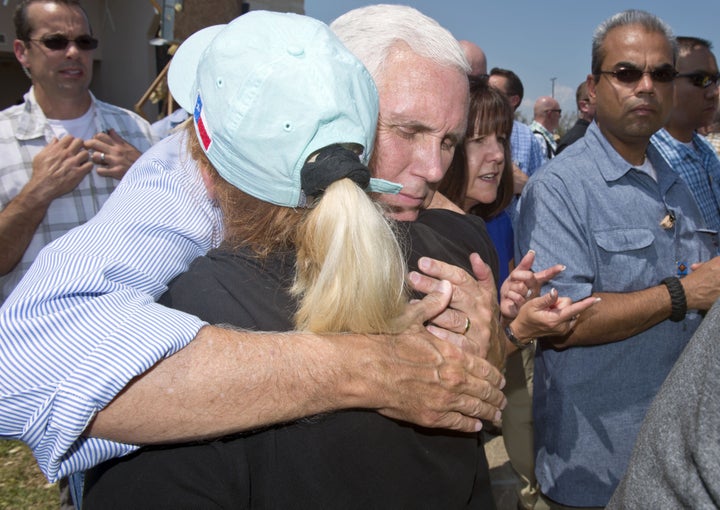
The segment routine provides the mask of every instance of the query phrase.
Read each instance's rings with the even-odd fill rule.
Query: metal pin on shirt
[[[669,229],[673,228],[675,224],[676,218],[673,212],[669,211],[663,219],[661,220],[660,225],[663,229]]]

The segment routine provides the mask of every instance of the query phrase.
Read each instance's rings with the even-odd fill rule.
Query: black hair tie
[[[301,171],[301,184],[303,192],[309,197],[315,197],[320,195],[333,183],[344,178],[349,178],[364,190],[370,183],[370,171],[360,160],[359,156],[353,151],[338,144],[334,144],[320,150],[314,162],[306,162]]]

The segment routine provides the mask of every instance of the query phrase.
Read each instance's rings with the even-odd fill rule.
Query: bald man
[[[478,46],[476,44],[466,40],[461,40],[459,42],[471,67],[471,71],[470,76],[479,77],[483,75],[487,75],[487,60],[484,51]]]
[[[556,154],[557,148],[557,144],[553,134],[558,127],[562,111],[561,110],[558,102],[553,98],[549,96],[542,96],[536,100],[534,107],[534,120],[529,126],[540,143],[546,160],[551,158]]]

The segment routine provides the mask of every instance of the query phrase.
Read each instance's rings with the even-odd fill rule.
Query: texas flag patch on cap
[[[206,152],[208,151],[212,143],[212,139],[210,131],[208,130],[204,115],[202,100],[201,95],[198,93],[193,115],[197,133],[204,150]]]

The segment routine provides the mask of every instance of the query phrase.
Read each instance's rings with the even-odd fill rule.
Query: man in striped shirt
[[[389,417],[423,425],[473,432],[480,429],[480,419],[496,419],[504,403],[502,375],[485,360],[490,343],[498,341],[495,289],[488,267],[474,257],[473,268],[484,281],[478,282],[463,270],[434,261],[420,260],[420,270],[445,282],[410,276],[413,285],[430,296],[407,310],[407,329],[400,335],[334,335],[251,333],[207,325],[196,317],[155,304],[171,279],[185,271],[191,261],[219,244],[223,237],[221,213],[206,192],[197,166],[185,153],[182,131],[158,143],[139,160],[94,219],[48,246],[0,311],[0,350],[7,361],[0,364],[0,436],[20,438],[32,447],[42,469],[50,479],[86,469],[102,461],[132,452],[142,444],[215,437],[337,409],[366,407]],[[393,46],[383,64],[370,71],[377,83],[387,76],[386,88],[379,84],[381,120],[373,157],[374,171],[405,185],[389,205],[397,219],[413,221],[429,202],[452,157],[454,146],[464,134],[468,93],[465,75],[469,67],[457,42],[449,32],[411,8],[380,6],[358,15],[360,45],[378,42],[378,26]],[[439,61],[430,58],[422,40],[445,40]],[[396,43],[397,32],[389,19],[403,23],[414,34],[406,43]],[[333,28],[347,45],[352,27]],[[423,324],[432,319],[445,328],[431,334]]]

